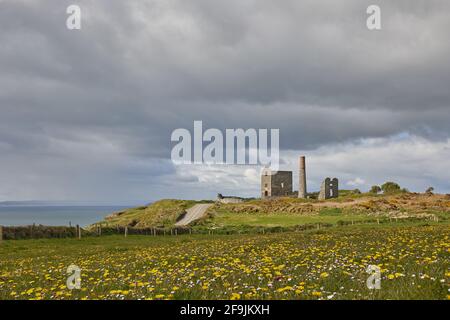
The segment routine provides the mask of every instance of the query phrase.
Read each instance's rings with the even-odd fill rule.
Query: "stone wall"
[[[262,173],[261,179],[261,197],[263,198],[285,196],[292,196],[293,191],[292,171],[282,171],[272,172],[267,170]]]
[[[332,198],[337,198],[339,194],[338,187],[338,180],[337,178],[329,179],[331,178],[326,178],[322,183],[318,199],[320,200],[324,200]]]

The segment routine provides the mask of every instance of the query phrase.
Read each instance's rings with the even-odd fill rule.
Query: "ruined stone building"
[[[322,183],[320,191],[318,198],[320,200],[324,200],[332,198],[337,198],[339,194],[338,183],[338,179],[336,178],[330,179],[332,178],[326,178]]]
[[[293,180],[292,175],[292,171],[281,171],[273,172],[269,169],[264,169],[264,170],[261,176],[261,198],[266,198],[282,196],[288,196],[292,195],[293,191],[293,186],[292,182]]]
[[[234,203],[240,203],[244,202],[244,198],[239,197],[235,196],[223,196],[220,192],[217,196],[216,202],[223,203],[223,204]]]
[[[292,171],[272,171],[269,169],[264,169],[261,176],[261,198],[266,198],[288,196],[294,196],[305,199],[315,195],[308,194],[307,190],[306,167],[305,157],[301,156],[299,159],[299,192],[293,192],[293,175]],[[337,178],[326,178],[322,183],[318,199],[323,200],[333,198],[337,198],[339,195],[339,183]]]

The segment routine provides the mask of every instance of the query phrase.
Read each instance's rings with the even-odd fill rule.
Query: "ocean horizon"
[[[79,225],[83,227],[102,220],[106,216],[112,213],[129,208],[129,206],[116,206],[112,205],[108,206],[104,205],[100,206],[66,205],[7,205],[5,206],[0,206],[0,225],[7,226],[20,226],[36,224],[36,225],[59,226]]]

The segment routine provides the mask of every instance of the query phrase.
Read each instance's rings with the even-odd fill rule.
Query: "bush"
[[[397,193],[401,192],[401,188],[400,185],[394,182],[386,182],[381,186],[381,190],[382,190],[384,194],[390,194]]]
[[[372,186],[369,192],[375,194],[377,194],[381,192],[383,190],[379,187],[381,186],[375,185],[373,186]]]

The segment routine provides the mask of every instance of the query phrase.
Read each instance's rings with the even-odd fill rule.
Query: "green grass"
[[[196,222],[197,225],[210,226],[234,227],[238,226],[285,227],[315,223],[336,224],[340,221],[344,223],[350,221],[357,222],[363,220],[374,219],[374,216],[383,218],[393,213],[400,213],[411,216],[419,216],[425,214],[431,214],[437,216],[441,220],[449,219],[450,198],[440,195],[430,197],[426,195],[404,193],[391,196],[367,194],[356,194],[348,190],[340,190],[340,198],[321,201],[312,199],[282,198],[267,200],[255,199],[235,204],[216,204],[209,211],[209,215]],[[107,226],[157,227],[172,227],[178,218],[185,210],[199,202],[187,200],[160,200],[148,206],[129,209],[106,219],[99,224]]]
[[[339,214],[326,215],[322,214],[318,215],[297,215],[278,213],[268,215],[266,214],[244,214],[224,212],[214,215],[214,217],[210,222],[216,226],[220,227],[235,226],[250,226],[273,227],[279,226],[284,227],[315,223],[327,223],[335,225],[339,221],[353,221],[357,222],[368,218],[367,216],[361,215],[337,215]]]
[[[319,211],[319,215],[322,216],[342,216],[343,210],[340,208],[323,208]]]
[[[148,236],[111,236],[76,239],[56,239],[3,241],[0,245],[0,299],[227,299],[231,298],[248,299],[447,299],[450,278],[449,267],[449,239],[450,227],[446,224],[427,226],[400,226],[392,224],[388,226],[351,226],[296,233],[259,234],[226,236],[222,235]],[[367,274],[365,270],[369,264],[380,265],[382,272],[381,290],[369,290],[366,286]],[[71,291],[66,288],[67,266],[74,264],[81,268],[81,289]]]
[[[173,226],[179,216],[187,209],[198,203],[203,203],[202,201],[165,199],[155,202],[148,206],[144,206],[125,210],[116,214],[115,216],[107,218],[97,224],[105,226],[129,226],[146,228],[144,227],[167,227]]]

